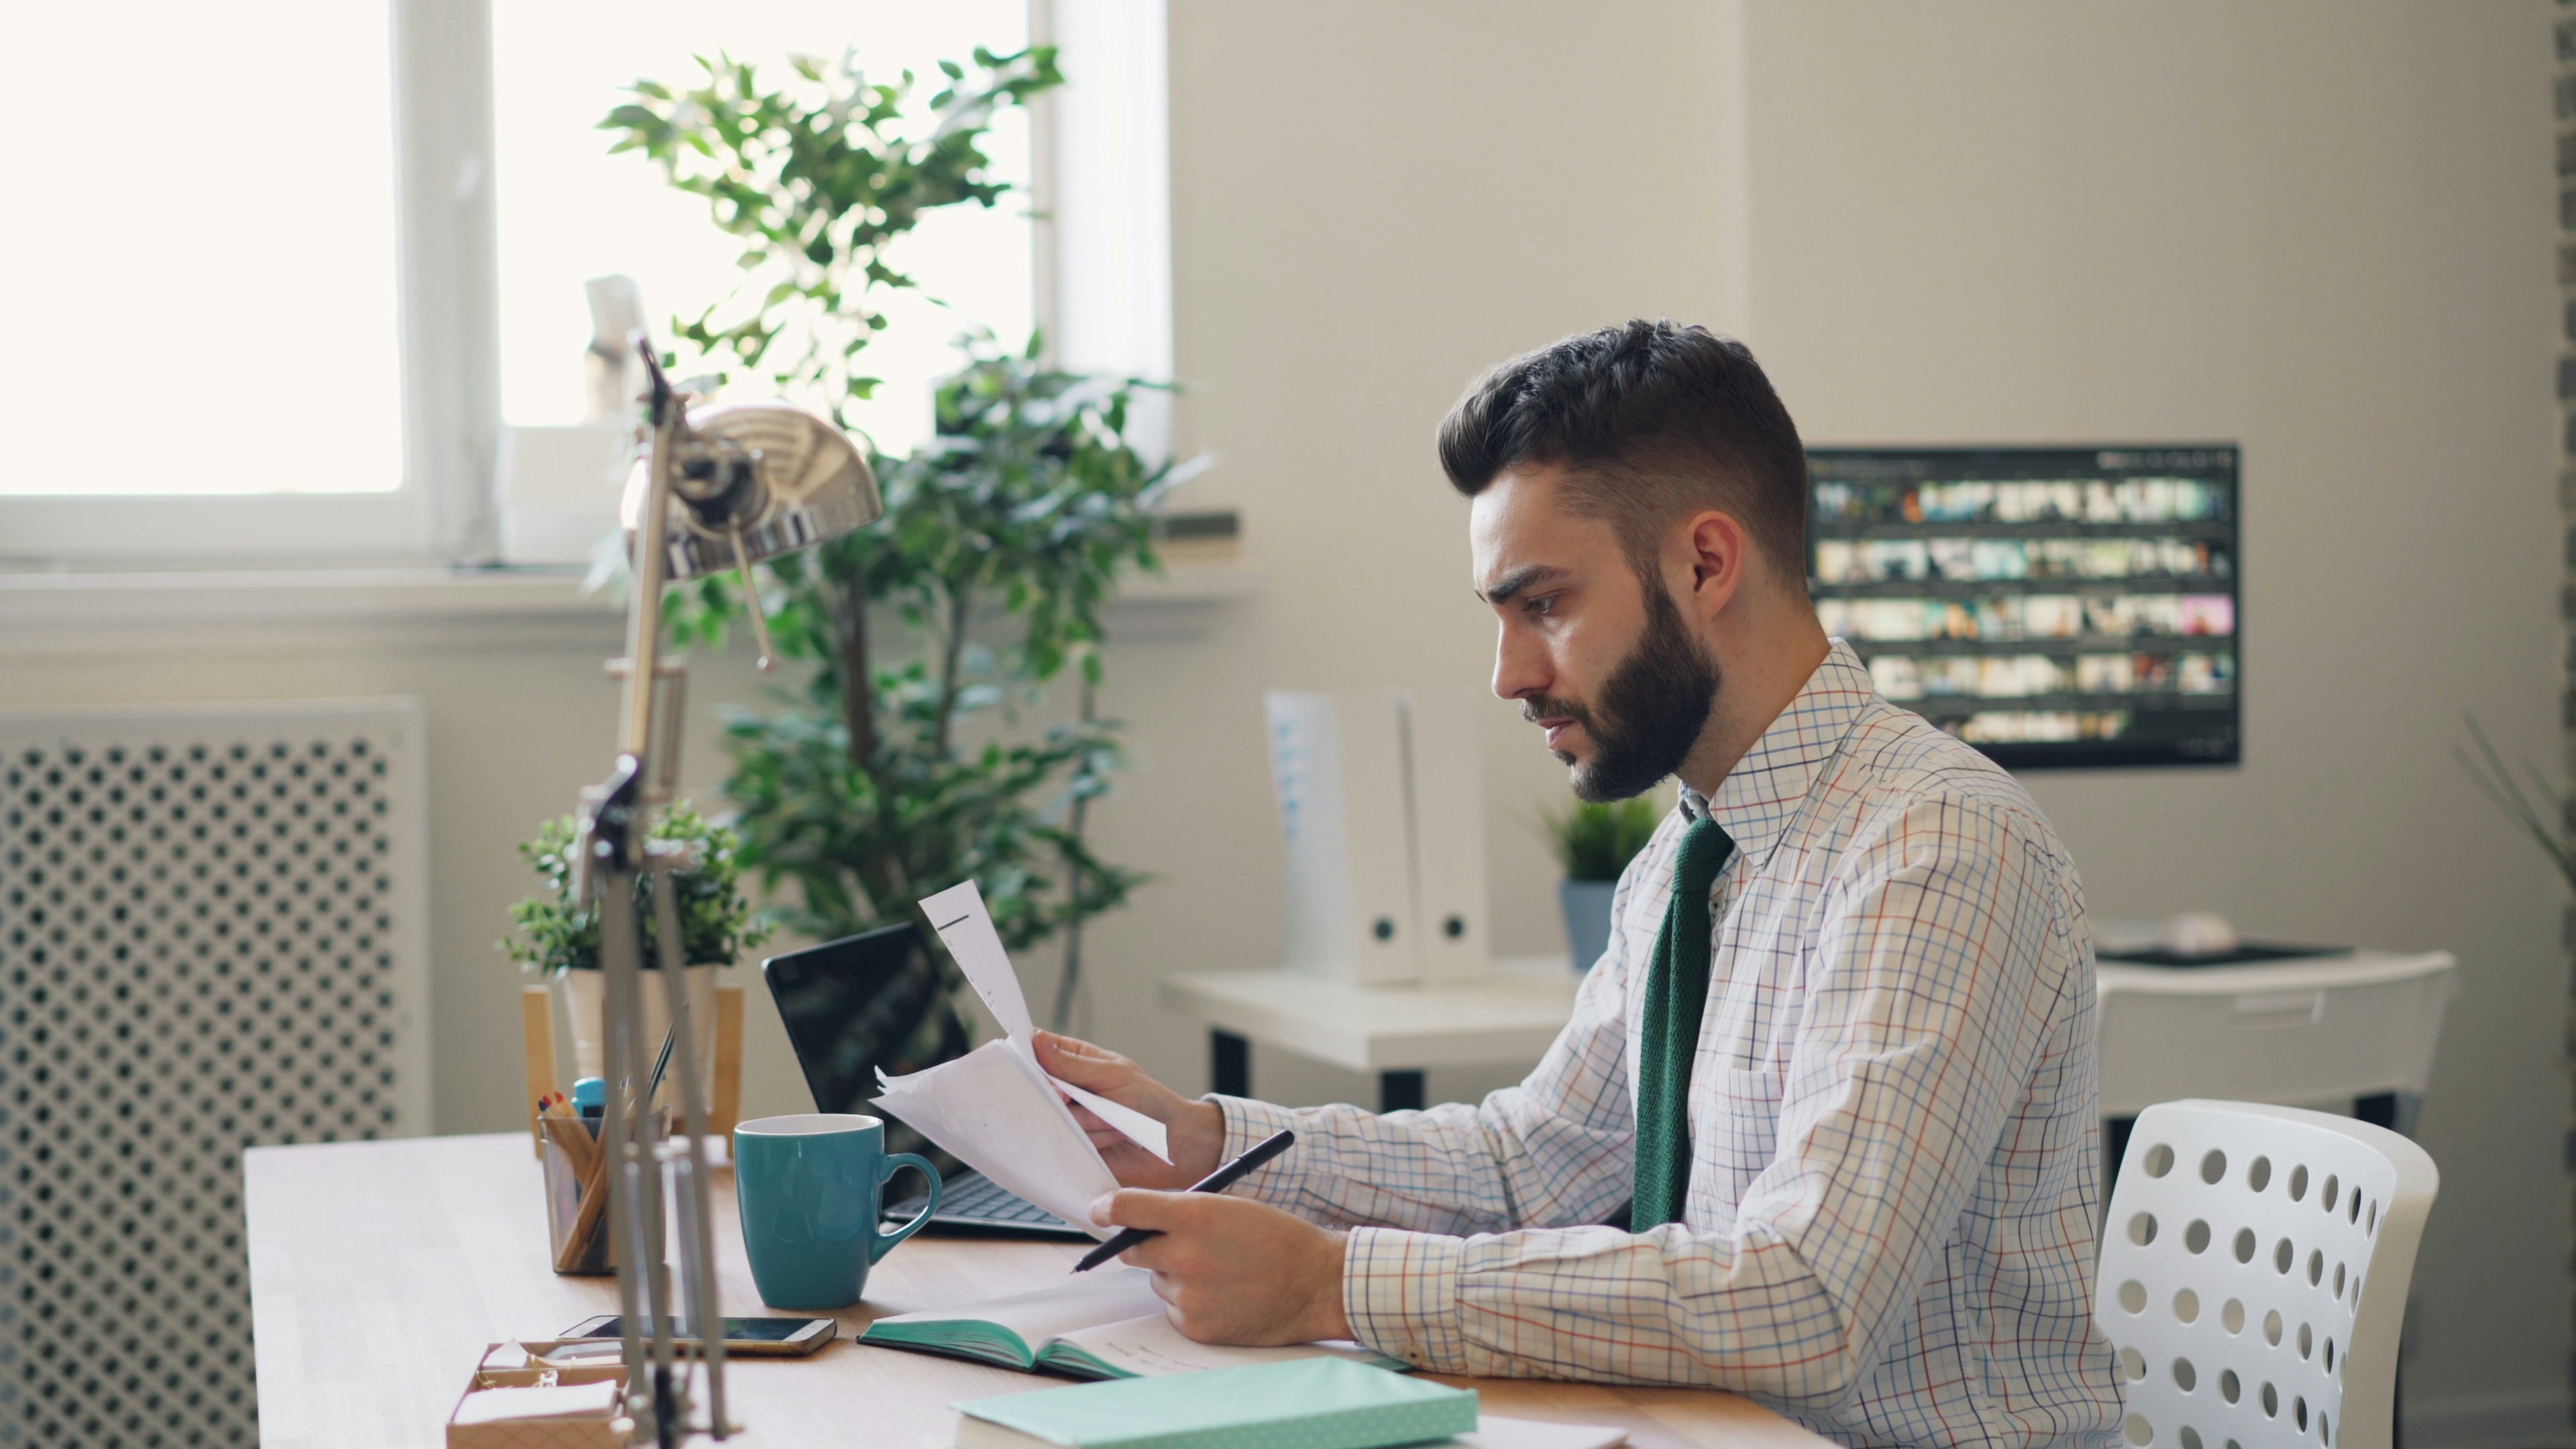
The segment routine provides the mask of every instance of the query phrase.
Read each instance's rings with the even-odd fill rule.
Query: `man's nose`
[[[1544,694],[1552,678],[1544,652],[1536,643],[1506,623],[1498,631],[1492,690],[1501,699],[1517,700]]]

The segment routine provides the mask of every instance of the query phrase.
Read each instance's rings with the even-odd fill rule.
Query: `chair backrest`
[[[2137,1119],[2110,1209],[2095,1296],[2096,1319],[2117,1352],[2126,1405],[2121,1442],[2156,1449],[2389,1449],[2397,1340],[2423,1221],[2439,1187],[2435,1164],[2416,1144],[2386,1129],[2319,1112],[2236,1102],[2189,1100],[2149,1106]]]

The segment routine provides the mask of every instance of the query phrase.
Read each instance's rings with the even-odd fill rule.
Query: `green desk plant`
[[[1610,932],[1612,899],[1621,873],[1652,836],[1664,812],[1651,797],[1641,796],[1615,802],[1597,803],[1578,801],[1561,811],[1541,811],[1545,834],[1566,876],[1560,885],[1560,900],[1575,970],[1588,971],[1606,951]]]
[[[545,822],[518,850],[540,880],[544,889],[509,908],[517,933],[501,942],[501,949],[527,970],[561,983],[569,1006],[578,1076],[602,1074],[600,923],[596,903],[573,900],[571,891],[578,820],[569,815]],[[714,972],[756,949],[770,934],[740,890],[740,842],[735,832],[710,822],[682,801],[664,811],[648,833],[653,840],[690,846],[696,864],[671,873],[693,1019],[705,1032],[712,1022]],[[659,925],[652,898],[662,878],[658,873],[643,879],[644,966],[650,971],[659,967]],[[648,1032],[658,1035],[668,1018],[657,981],[647,989]],[[713,1046],[711,1030],[700,1042],[701,1057],[709,1057]]]
[[[1142,877],[1095,857],[1084,840],[1084,815],[1122,756],[1117,722],[1097,717],[1102,608],[1122,570],[1155,567],[1149,511],[1184,470],[1146,463],[1125,436],[1138,381],[1085,377],[1045,366],[1037,340],[1013,352],[969,331],[958,371],[936,389],[934,439],[908,457],[873,457],[887,511],[875,526],[765,567],[756,599],[723,578],[698,581],[672,602],[674,641],[718,646],[745,608],[764,609],[780,654],[806,669],[804,688],[770,712],[735,711],[724,740],[742,862],[780,895],[772,916],[801,934],[828,939],[916,918],[915,901],[968,878],[978,880],[1004,943],[1020,951],[1062,934],[1068,945],[1053,1018],[1062,1025],[1076,996],[1080,923],[1123,902]],[[771,89],[750,64],[701,60],[701,83],[681,90],[642,80],[602,124],[679,188],[707,198],[714,222],[744,243],[742,287],[675,331],[710,363],[833,413],[846,428],[875,386],[862,354],[887,319],[869,300],[878,289],[912,286],[887,252],[931,208],[996,202],[1008,188],[988,175],[982,142],[994,111],[1061,82],[1051,46],[947,64],[923,114],[908,105],[915,77],[873,84],[853,64],[794,59],[795,80]],[[874,1040],[851,1045],[891,1071],[912,1070],[964,1045],[950,972],[930,961],[885,990]],[[1075,717],[1039,728],[1026,719],[1069,668],[1079,685]]]

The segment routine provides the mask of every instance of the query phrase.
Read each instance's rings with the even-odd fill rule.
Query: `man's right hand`
[[[1075,1101],[1068,1105],[1119,1183],[1127,1187],[1180,1191],[1196,1183],[1220,1166],[1226,1135],[1222,1110],[1214,1103],[1186,1099],[1154,1079],[1128,1058],[1087,1042],[1040,1029],[1033,1040],[1040,1066],[1053,1076],[1135,1110],[1165,1125],[1171,1163],[1154,1157]]]

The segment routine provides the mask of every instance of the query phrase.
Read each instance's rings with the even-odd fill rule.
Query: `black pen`
[[[1286,1150],[1296,1140],[1293,1130],[1282,1130],[1258,1143],[1190,1188],[1191,1192],[1221,1193]],[[1086,1271],[1159,1234],[1159,1230],[1129,1227],[1122,1230],[1084,1256],[1071,1271],[1078,1273]]]

